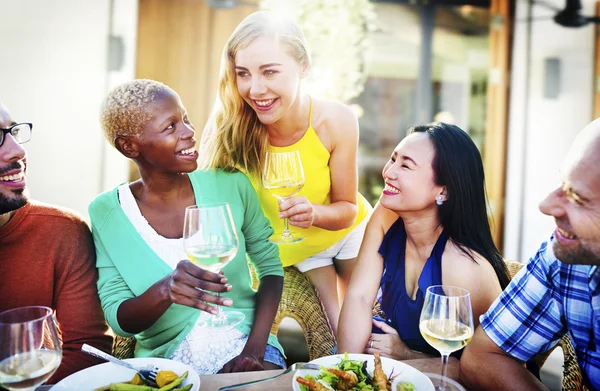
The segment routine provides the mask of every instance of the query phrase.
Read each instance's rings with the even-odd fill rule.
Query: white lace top
[[[202,312],[193,328],[170,358],[192,366],[200,374],[215,374],[229,361],[240,354],[247,341],[247,336],[234,328],[209,328],[199,325],[212,315]],[[143,239],[158,256],[174,270],[181,260],[186,258],[183,246],[183,239],[171,239],[161,236],[154,230],[143,216],[131,191],[128,184],[123,184],[118,189],[119,199],[122,209]]]

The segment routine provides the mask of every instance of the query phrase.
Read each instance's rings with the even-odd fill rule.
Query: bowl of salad
[[[378,352],[373,355],[363,354],[347,354],[342,354],[323,357],[309,362],[320,366],[320,370],[298,370],[295,374],[293,380],[293,391],[322,391],[337,390],[360,391],[389,391],[393,382],[395,387],[403,391],[434,391],[434,386],[427,376],[416,369],[399,361],[379,356]]]

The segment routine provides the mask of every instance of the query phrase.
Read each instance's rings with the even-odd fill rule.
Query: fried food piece
[[[159,389],[159,391],[167,391],[175,389],[185,380],[188,375],[188,371],[186,371],[179,377],[173,381],[164,386]]]
[[[159,370],[156,376],[156,382],[158,386],[158,387],[162,387],[168,384],[169,384],[179,378],[179,377],[175,372],[171,371]]]
[[[388,391],[388,379],[382,368],[381,360],[380,356],[378,352],[374,352],[374,362],[373,385],[377,391]]]
[[[358,382],[358,377],[354,372],[350,371],[343,371],[333,368],[326,368],[327,371],[335,375],[339,378],[337,386],[337,390],[344,391],[352,389]]]
[[[146,385],[146,382],[143,380],[141,378],[138,373],[136,373],[133,378],[129,381],[130,384],[137,385]]]
[[[308,386],[310,391],[330,391],[330,390],[320,383],[316,381],[303,378],[304,377],[297,377],[296,380],[299,383],[303,385]]]

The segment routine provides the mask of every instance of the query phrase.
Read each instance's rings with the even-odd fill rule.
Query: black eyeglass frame
[[[6,134],[10,134],[14,136],[12,133],[12,131],[15,127],[24,125],[28,125],[30,133],[32,133],[33,128],[33,124],[31,123],[18,123],[13,125],[8,128],[0,128],[1,133],[0,134],[0,147],[2,146],[6,138]],[[31,140],[31,136],[28,141],[20,142],[16,141],[18,142],[16,143],[23,144]]]

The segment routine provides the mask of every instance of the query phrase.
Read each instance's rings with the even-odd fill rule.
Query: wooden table
[[[201,384],[200,391],[217,391],[221,387],[260,379],[273,376],[281,372],[277,370],[240,373],[210,375],[205,375],[201,376]],[[237,389],[241,391],[256,391],[260,390],[269,391],[279,391],[292,390],[292,383],[294,372],[291,372],[275,380],[248,387]],[[401,361],[417,369],[422,372],[437,373],[441,373],[441,358],[432,358],[428,359],[410,360]],[[458,381],[459,373],[459,362],[456,358],[450,357],[448,364],[448,377]],[[48,391],[52,386],[41,386],[34,391]]]
[[[272,370],[270,371],[222,374],[201,376],[201,384],[200,391],[216,391],[221,387],[260,379],[273,376],[282,371]],[[248,387],[237,389],[241,391],[256,391],[260,390],[267,391],[279,391],[292,390],[292,383],[294,372],[291,372],[275,380]],[[407,360],[402,362],[407,364],[417,369],[422,372],[441,373],[441,358],[431,358],[429,359]],[[450,357],[448,365],[448,377],[458,381],[459,373],[459,362],[456,358]]]

